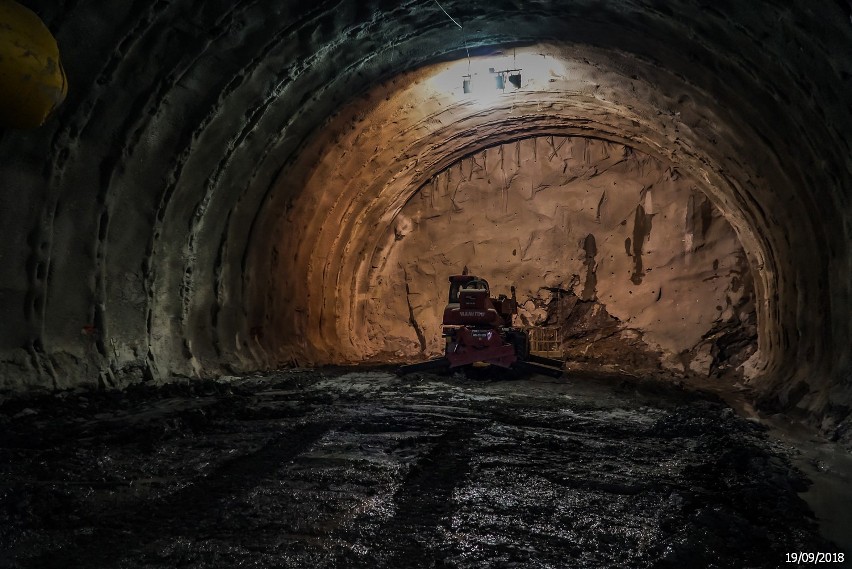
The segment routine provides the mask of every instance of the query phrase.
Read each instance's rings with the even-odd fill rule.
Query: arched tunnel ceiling
[[[328,347],[359,359],[374,354],[383,359],[418,359],[423,351],[436,356],[444,352],[441,321],[447,294],[447,275],[467,267],[476,275],[487,275],[494,295],[511,293],[519,303],[518,325],[533,326],[532,333],[556,334],[560,341],[550,349],[566,354],[572,370],[588,361],[609,368],[627,367],[652,373],[662,366],[705,374],[739,367],[756,356],[752,280],[748,261],[736,234],[695,182],[679,169],[622,144],[585,137],[542,136],[501,143],[466,157],[432,178],[405,205],[381,239],[363,281],[350,288],[350,318],[342,320],[341,340]]]
[[[524,89],[512,95],[493,96],[493,88],[482,96],[462,97],[460,76],[467,71],[467,63],[424,68],[379,87],[328,124],[324,136],[316,137],[293,171],[306,173],[304,180],[284,175],[275,186],[286,195],[287,214],[270,218],[271,227],[260,232],[271,237],[274,253],[262,252],[273,264],[249,271],[259,289],[278,291],[266,304],[257,307],[250,320],[264,330],[262,341],[271,350],[281,349],[283,361],[295,356],[300,361],[357,360],[363,348],[357,348],[367,305],[377,302],[373,274],[395,239],[385,228],[395,223],[397,212],[429,178],[461,157],[517,139],[532,140],[547,135],[593,136],[641,147],[667,160],[675,160],[695,176],[685,183],[716,197],[727,209],[752,246],[756,263],[763,263],[763,246],[737,208],[723,179],[703,166],[712,160],[696,156],[690,146],[681,143],[670,115],[662,119],[654,107],[644,108],[654,96],[647,84],[641,89],[645,98],[634,97],[635,81],[626,90],[623,78],[589,62],[605,56],[585,50],[581,59],[575,47],[570,61],[562,48],[540,44],[534,48],[515,50],[510,56],[473,60],[473,70],[515,64],[526,68]],[[466,235],[471,218],[459,217],[456,226],[448,228],[430,248],[450,247],[457,235]],[[700,103],[690,105],[692,125],[714,124],[720,121]],[[427,262],[425,250],[408,252],[405,262]],[[460,271],[463,264],[478,265],[475,256],[443,271]],[[551,231],[549,226],[524,225],[521,231]],[[527,165],[524,174],[541,175],[541,165]],[[493,234],[507,231],[513,216],[506,216],[504,227],[495,227]],[[433,302],[441,304],[444,292],[432,291]],[[679,93],[682,100],[700,96]],[[573,177],[577,158],[570,158]],[[307,275],[306,279],[292,279],[292,274]],[[370,125],[364,128],[352,128],[353,124]],[[631,110],[622,101],[632,101]]]
[[[281,365],[287,357],[257,333],[293,295],[319,295],[331,308],[319,327],[333,331],[339,317],[336,290],[360,283],[356,252],[367,255],[403,203],[429,178],[478,147],[536,135],[585,135],[623,143],[671,162],[705,184],[702,188],[734,227],[750,259],[758,292],[764,373],[758,385],[768,399],[841,418],[849,405],[850,203],[852,112],[845,97],[852,81],[852,25],[845,2],[703,2],[699,1],[445,2],[442,6],[465,26],[462,33],[433,2],[199,2],[190,0],[114,3],[25,1],[43,18],[57,38],[70,81],[69,99],[56,117],[40,130],[2,133],[2,208],[7,237],[2,246],[2,382],[6,387],[75,385],[98,378],[105,383]],[[429,108],[442,100],[417,89],[442,63],[463,59],[465,43],[476,57],[517,47],[545,45],[575,73],[546,88],[499,99],[485,109],[444,99],[440,123],[423,126]],[[307,267],[319,280],[303,275],[267,275],[281,256],[319,251],[326,264]],[[296,215],[307,231],[282,236],[281,222]],[[408,107],[382,109],[382,94],[389,105],[413,95]],[[328,190],[319,196],[304,189],[322,185]],[[345,157],[341,139],[354,141]]]

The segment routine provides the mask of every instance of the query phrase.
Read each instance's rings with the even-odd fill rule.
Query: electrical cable
[[[469,48],[467,44],[466,37],[463,26],[450,15],[438,1],[439,0],[434,0],[438,6],[450,20],[453,23],[462,30],[463,37],[463,41],[466,51],[468,62],[468,76],[470,76],[471,62]]]
[[[435,2],[439,7],[452,22],[461,29],[463,29],[462,25],[459,23],[454,19],[449,14],[438,1],[439,0],[434,0]]]

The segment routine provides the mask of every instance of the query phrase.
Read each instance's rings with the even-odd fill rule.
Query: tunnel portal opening
[[[404,206],[388,228],[383,244],[370,261],[369,297],[361,324],[350,331],[354,337],[364,338],[362,359],[386,361],[405,361],[442,354],[441,320],[449,274],[460,273],[463,266],[488,279],[496,292],[508,293],[514,285],[520,309],[515,324],[527,328],[545,327],[556,333],[559,352],[574,366],[691,372],[701,376],[752,373],[746,362],[757,352],[757,332],[753,282],[747,258],[735,231],[694,181],[674,167],[624,144],[588,137],[541,136],[502,143],[466,156],[427,181]]]

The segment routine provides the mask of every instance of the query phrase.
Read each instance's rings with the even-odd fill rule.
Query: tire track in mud
[[[47,451],[25,455],[30,463],[8,470],[21,479],[38,479],[48,466],[51,479],[74,478],[72,467],[83,465],[81,476],[90,481],[99,469],[85,469],[85,460],[114,457],[115,478],[140,481],[148,471],[139,461],[160,460],[171,494],[155,486],[114,493],[75,486],[68,497],[58,491],[20,507],[29,517],[6,515],[10,529],[0,533],[25,558],[13,560],[0,549],[0,567],[168,568],[181,566],[204,567],[416,568],[543,567],[773,567],[781,549],[835,551],[820,539],[799,496],[801,480],[761,437],[761,431],[718,403],[672,391],[670,398],[651,404],[618,385],[605,392],[565,387],[544,392],[539,386],[519,383],[510,390],[498,383],[405,382],[378,376],[371,385],[360,376],[286,391],[258,385],[258,395],[180,415],[168,434],[178,440],[165,458],[159,449],[139,451],[136,432],[149,433],[148,424],[123,426],[128,436],[114,436],[121,423],[98,422],[82,445],[83,457],[65,465]],[[211,456],[219,457],[197,477],[193,469]],[[34,531],[26,525],[31,518],[42,522]],[[37,442],[41,429],[24,434]],[[47,516],[39,508],[56,510]]]
[[[101,526],[90,535],[78,537],[72,546],[48,552],[21,565],[22,567],[57,568],[79,567],[89,569],[120,566],[121,560],[134,555],[138,556],[151,553],[150,548],[160,539],[183,535],[199,536],[214,530],[224,509],[223,504],[227,499],[249,490],[262,483],[264,479],[308,450],[335,426],[329,422],[317,422],[294,427],[274,437],[258,449],[226,461],[208,476],[194,480],[189,486],[173,494],[165,495],[142,511],[136,511],[120,519],[100,520]],[[147,533],[134,533],[140,528],[146,528]]]
[[[386,567],[444,567],[443,554],[437,548],[443,541],[440,533],[440,526],[449,524],[449,518],[453,512],[452,498],[454,490],[465,482],[470,471],[472,454],[471,442],[475,434],[470,425],[454,424],[440,436],[434,446],[409,469],[407,476],[395,495],[396,513],[386,524],[379,538],[386,541],[386,550],[392,552]]]

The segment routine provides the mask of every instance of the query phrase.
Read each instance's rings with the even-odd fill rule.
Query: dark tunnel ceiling
[[[768,398],[823,414],[842,416],[850,401],[850,181],[852,177],[852,114],[847,101],[852,79],[852,26],[845,3],[696,1],[443,2],[447,11],[464,24],[464,36],[433,2],[205,2],[186,0],[122,3],[24,1],[43,18],[57,38],[70,81],[69,99],[52,121],[38,131],[2,133],[2,208],[7,237],[2,245],[3,329],[0,376],[5,387],[80,384],[100,374],[102,382],[264,368],[286,363],[281,335],[337,334],[340,287],[357,286],[359,267],[350,252],[369,251],[372,225],[389,224],[394,212],[426,179],[482,145],[541,134],[586,135],[624,143],[669,161],[703,182],[703,189],[736,229],[749,256],[759,293],[760,341],[765,373],[756,384]],[[426,79],[428,65],[463,58],[465,40],[476,56],[515,46],[549,45],[580,72],[587,89],[517,97],[477,112],[461,104],[441,127],[412,134],[417,112],[402,113],[395,138],[370,138],[378,131],[359,121],[378,100]],[[365,154],[347,164],[338,177],[352,180],[370,170],[373,182],[360,194],[343,185],[335,203],[329,195],[307,196],[300,184],[315,176],[323,155],[347,129],[362,131]],[[304,217],[304,233],[282,236],[275,230],[289,211],[311,203],[330,212],[320,223]],[[270,306],[292,294],[310,315],[297,327],[276,323]],[[288,254],[307,248],[327,262],[316,278],[279,272],[300,267]],[[352,234],[325,241],[311,226],[338,224]],[[367,224],[351,225],[352,207],[368,205]],[[310,303],[328,306],[322,322]]]

